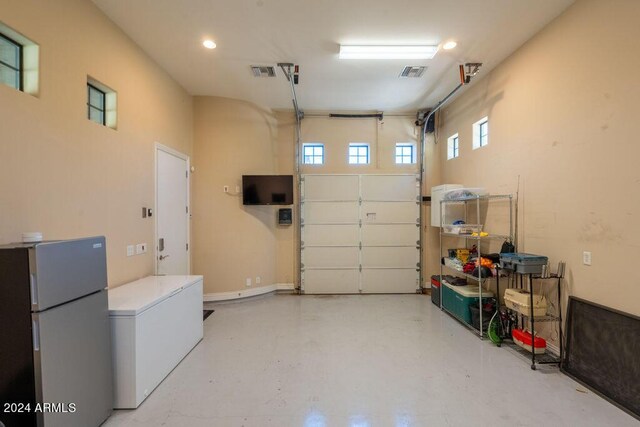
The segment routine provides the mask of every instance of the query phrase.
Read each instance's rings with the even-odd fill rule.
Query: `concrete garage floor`
[[[639,422],[551,367],[532,372],[527,360],[507,349],[497,348],[487,341],[481,341],[467,329],[432,305],[428,297],[419,295],[323,296],[274,295],[248,301],[215,305],[215,312],[204,323],[204,339],[163,382],[136,411],[115,411],[105,426],[306,426],[493,426],[637,426]]]

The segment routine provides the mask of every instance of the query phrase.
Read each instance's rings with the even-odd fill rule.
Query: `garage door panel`
[[[303,196],[305,200],[358,200],[359,190],[359,177],[356,175],[304,175],[304,192]]]
[[[363,175],[361,184],[362,200],[398,200],[415,201],[419,191],[418,182],[415,175]]]
[[[314,245],[337,246],[359,246],[359,227],[356,225],[304,225],[302,233],[302,238],[305,247]]]
[[[359,219],[359,206],[358,202],[344,202],[340,203],[326,202],[305,202],[303,205],[303,217],[305,223],[358,223]]]
[[[418,286],[418,272],[414,269],[363,269],[362,274],[362,293],[415,293]]]
[[[416,268],[416,265],[419,261],[419,251],[414,247],[362,247],[362,264],[363,268],[374,267],[388,267],[411,268]]]
[[[303,244],[302,253],[302,287],[305,293],[314,294],[387,293],[415,293],[419,274],[416,270],[420,252],[416,247],[420,230],[416,223],[421,211],[416,199],[418,192],[415,175],[305,175],[302,184],[303,199],[301,217],[303,224],[301,229]]]
[[[402,222],[408,222],[415,223],[419,216],[419,205],[415,202],[362,202],[362,215],[363,223],[379,223]]]
[[[357,268],[359,267],[359,247],[347,247],[343,248],[337,247],[308,247],[302,250],[302,259],[305,269],[312,268],[346,267]]]
[[[367,224],[363,224],[362,229],[362,242],[363,246],[381,245],[383,246],[388,245],[416,246],[416,243],[419,239],[419,228],[414,224],[377,225]]]
[[[303,287],[306,294],[330,294],[353,293],[359,293],[359,287],[360,273],[358,269],[352,270],[305,270],[303,274]]]

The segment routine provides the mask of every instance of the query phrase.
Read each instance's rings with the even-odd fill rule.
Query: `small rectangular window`
[[[88,76],[87,79],[87,116],[89,120],[113,129],[117,129],[117,93],[113,90],[100,82]]]
[[[106,94],[102,91],[89,83],[87,83],[87,90],[88,98],[87,102],[88,112],[88,118],[93,121],[102,125],[105,125],[106,99]]]
[[[0,82],[1,82],[18,90],[23,90],[22,77],[23,70],[22,65],[22,45],[0,33]]]
[[[455,134],[448,138],[447,156],[448,160],[453,159],[459,157],[459,138],[458,134]]]
[[[487,145],[489,141],[488,138],[488,119],[489,118],[485,117],[473,124],[473,149],[481,148]]]
[[[487,145],[488,141],[488,121],[485,120],[484,122],[480,123],[479,127],[480,127],[479,133],[480,131],[479,139],[480,143],[480,147]]]
[[[303,163],[306,164],[316,165],[320,165],[324,164],[324,145],[319,143],[303,143]]]
[[[0,22],[0,84],[4,84],[17,90],[37,97],[39,93],[39,46],[18,32]]]
[[[416,161],[415,145],[411,143],[397,143],[395,150],[395,164],[414,164]]]
[[[348,162],[350,164],[369,164],[369,144],[365,143],[349,143]]]

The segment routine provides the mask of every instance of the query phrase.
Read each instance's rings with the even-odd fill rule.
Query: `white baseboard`
[[[560,353],[559,348],[559,347],[553,344],[549,343],[547,343],[547,351],[551,353],[555,356],[559,356]]]
[[[294,283],[280,283],[276,284],[276,289],[280,291],[282,291],[291,290],[291,291],[295,290],[295,286]]]
[[[255,296],[261,295],[269,293],[274,292],[278,289],[276,284],[266,286],[247,289],[245,290],[225,292],[221,292],[204,294],[203,297],[204,302],[224,301],[229,300],[240,299]]]

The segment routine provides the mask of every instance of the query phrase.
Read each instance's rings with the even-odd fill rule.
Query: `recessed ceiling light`
[[[203,46],[209,49],[212,49],[216,48],[216,44],[214,41],[210,40],[206,40],[203,42]]]
[[[457,45],[458,44],[454,41],[448,41],[443,45],[443,49],[448,50],[455,48]]]
[[[428,45],[340,45],[339,59],[432,59],[438,50],[438,46]]]

